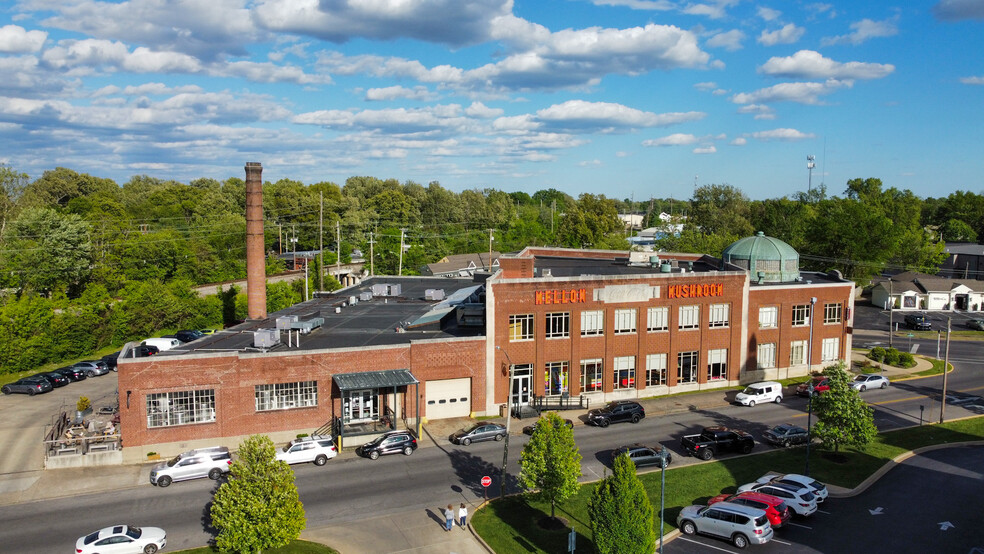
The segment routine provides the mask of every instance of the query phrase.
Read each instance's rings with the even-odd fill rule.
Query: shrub
[[[903,352],[899,354],[899,361],[898,363],[899,367],[907,368],[915,366],[915,361],[913,355],[907,352]]]
[[[91,407],[91,403],[89,399],[85,396],[80,396],[77,402],[77,412],[84,412]]]
[[[884,359],[884,363],[894,366],[899,366],[899,357],[900,353],[897,349],[893,348],[889,348],[885,353]]]
[[[880,347],[875,347],[870,350],[868,357],[875,361],[880,362],[884,360],[886,352],[884,348]]]

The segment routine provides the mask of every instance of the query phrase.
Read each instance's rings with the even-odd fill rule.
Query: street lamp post
[[[660,510],[660,527],[659,554],[663,553],[664,520],[665,494],[665,475],[666,463],[662,461],[660,465],[661,479],[661,487]]]
[[[810,302],[810,326],[808,346],[808,374],[809,378],[808,393],[808,438],[806,448],[806,462],[805,475],[809,477],[810,445],[812,441],[811,427],[812,423],[812,403],[814,392],[812,370],[812,350],[814,321],[816,297],[811,297]]]
[[[889,298],[889,308],[890,321],[889,338],[890,348],[894,347],[893,346],[894,326],[893,317],[894,307],[893,286],[893,282],[892,278],[889,278],[890,291]]]
[[[502,350],[500,346],[496,346],[496,349],[500,351],[506,358],[509,363],[507,373],[507,401],[506,424],[506,431],[504,439],[504,445],[502,466],[501,475],[500,496],[504,497],[506,491],[508,452],[510,432],[511,414],[511,401],[513,393],[512,389],[513,385],[512,379],[513,373],[513,365],[508,353]]]

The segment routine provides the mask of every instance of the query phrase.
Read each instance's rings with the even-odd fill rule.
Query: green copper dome
[[[749,272],[752,283],[763,282],[786,282],[796,280],[799,276],[799,255],[793,248],[783,241],[772,237],[765,236],[763,232],[758,232],[755,236],[743,238],[726,247],[722,256],[723,261],[736,265],[745,269]]]

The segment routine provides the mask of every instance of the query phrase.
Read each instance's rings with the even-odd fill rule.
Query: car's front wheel
[[[3,386],[0,390],[3,394],[8,395],[11,393],[11,389],[7,386]]]
[[[221,477],[222,473],[218,468],[214,468],[209,471],[208,475],[209,479],[213,480],[217,480]]]
[[[785,440],[781,442],[781,446],[784,448],[788,448],[790,446],[790,442],[787,440]]]
[[[748,540],[746,536],[740,533],[737,533],[732,538],[732,542],[735,547],[739,549],[743,549],[747,547],[748,544]]]
[[[684,534],[689,535],[694,535],[696,532],[696,528],[693,522],[689,520],[682,522],[680,529]]]
[[[87,376],[90,378],[92,378],[96,376],[96,375],[95,371],[91,371],[91,370],[87,372]]]
[[[161,476],[163,477],[158,478],[157,483],[158,486],[163,488],[167,487],[171,484],[172,480],[170,477],[166,476]]]
[[[31,388],[27,390],[29,396],[34,396],[36,393],[35,389]]]
[[[610,423],[608,419],[602,419],[598,421],[598,426],[603,428],[608,427]]]
[[[864,392],[866,391],[866,387],[865,385],[861,385],[860,388],[860,392]]]
[[[460,441],[463,446],[467,446],[471,444],[471,440],[468,438],[464,438]]]
[[[378,459],[379,455],[379,452],[374,450],[375,451],[371,451],[368,456],[371,460],[375,460]]]
[[[504,435],[502,434],[498,434],[496,435],[495,436],[495,441],[502,441],[504,437]]]
[[[149,544],[145,546],[143,550],[144,554],[154,554],[158,551],[158,547],[154,544]]]
[[[743,445],[742,450],[741,448],[742,453],[747,454],[751,452],[753,448],[753,444],[749,443],[747,443]]]
[[[754,407],[756,403],[754,400],[749,400],[748,405],[750,407]]]
[[[403,450],[403,454],[407,456],[409,456],[413,454],[414,449],[410,446],[406,446]]]
[[[314,463],[317,466],[322,466],[326,464],[328,459],[327,456],[323,455],[319,455],[315,458]]]

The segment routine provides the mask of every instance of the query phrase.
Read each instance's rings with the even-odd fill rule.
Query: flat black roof
[[[457,291],[478,285],[470,278],[464,279],[437,277],[404,277],[378,276],[370,278],[355,286],[321,297],[302,302],[283,310],[270,314],[264,320],[250,320],[160,354],[166,356],[194,353],[209,353],[235,351],[255,351],[253,332],[262,329],[276,329],[277,317],[296,315],[301,322],[318,317],[325,319],[323,325],[299,337],[300,347],[287,347],[287,332],[280,333],[281,343],[265,350],[271,352],[344,348],[404,344],[419,340],[447,338],[484,336],[485,326],[457,326],[453,309],[444,320],[418,327],[406,328],[439,304],[439,300],[425,300],[425,292],[429,289],[443,289],[446,297]],[[350,299],[372,291],[372,286],[382,284],[400,285],[400,293],[396,296],[375,296],[370,300],[350,303]]]
[[[534,267],[537,276],[542,278],[545,270],[549,270],[550,274],[555,277],[633,275],[657,274],[662,272],[660,266],[654,266],[648,263],[637,263],[629,264],[629,257],[613,258],[594,258],[535,255]],[[672,274],[681,274],[683,269],[688,273],[692,271],[697,273],[722,270],[720,266],[721,262],[709,256],[704,256],[695,260],[681,260],[665,254],[660,255],[660,262],[670,262]],[[733,267],[723,271],[741,271],[741,268]],[[657,252],[650,255],[656,256]]]

